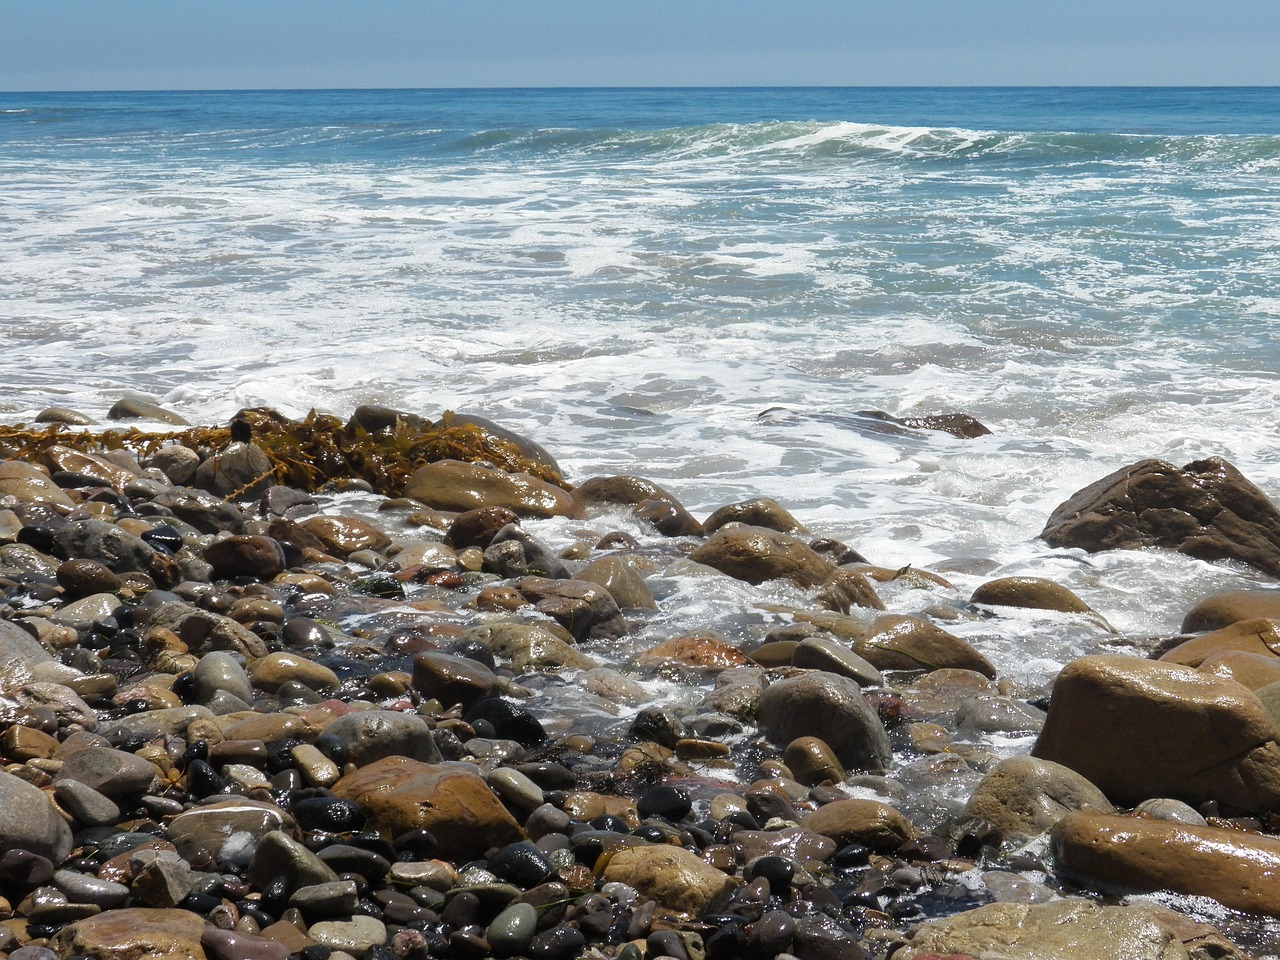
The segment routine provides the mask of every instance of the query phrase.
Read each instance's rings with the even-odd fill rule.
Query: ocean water
[[[216,93],[0,94],[0,327],[4,333],[0,420],[23,421],[55,402],[99,417],[124,393],[144,393],[198,422],[220,422],[245,405],[348,414],[359,403],[383,403],[431,415],[448,408],[483,414],[542,441],[575,479],[606,473],[644,474],[674,491],[697,515],[746,496],[773,495],[820,534],[846,539],[875,562],[952,570],[958,593],[1003,572],[1051,576],[1075,588],[1125,635],[1169,634],[1203,595],[1264,580],[1246,569],[1152,552],[1085,555],[1051,550],[1036,538],[1052,508],[1083,485],[1144,456],[1179,462],[1220,454],[1280,501],[1280,285],[1280,91],[1273,89],[1068,89],[463,90]],[[972,627],[1002,664],[1041,681],[1095,634],[1038,620],[1022,626]],[[988,425],[993,436],[964,441],[938,432],[886,432],[865,410],[908,416],[964,411]]]

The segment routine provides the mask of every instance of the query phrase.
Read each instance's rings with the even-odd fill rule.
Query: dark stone
[[[331,797],[314,797],[294,801],[289,810],[303,830],[320,830],[332,833],[345,833],[363,826],[366,818],[362,808],[353,801]]]
[[[496,532],[485,549],[485,567],[504,577],[533,575],[559,580],[567,579],[570,575],[566,566],[545,544],[521,528],[518,523],[513,522],[505,525]],[[518,555],[513,545],[520,547]]]
[[[663,785],[650,789],[637,800],[637,810],[641,818],[660,817],[674,823],[680,821],[689,814],[692,808],[692,801],[689,793],[681,788]]]
[[[468,723],[484,720],[491,724],[496,738],[515,740],[523,746],[535,746],[546,742],[547,736],[540,722],[532,713],[500,698],[490,697],[478,702],[465,713],[464,718]]]
[[[1280,512],[1264,494],[1225,460],[1215,457],[1187,464],[1180,469],[1162,460],[1146,460],[1122,469],[1082,489],[1054,510],[1040,536],[1053,547],[1078,547],[1089,552],[1111,549],[1170,548],[1202,560],[1234,559],[1250,565],[1270,575],[1280,577]]]
[[[458,551],[473,546],[483,550],[487,549],[497,534],[510,524],[519,524],[519,517],[515,512],[503,506],[488,506],[466,511],[459,515],[448,528],[443,539],[445,544]]]
[[[531,960],[571,960],[579,955],[586,946],[586,938],[579,929],[569,926],[559,926],[537,934],[529,946],[528,953]]]
[[[524,889],[536,886],[547,880],[552,874],[554,869],[551,862],[539,848],[529,841],[521,841],[505,846],[489,858],[489,867],[494,874]]]

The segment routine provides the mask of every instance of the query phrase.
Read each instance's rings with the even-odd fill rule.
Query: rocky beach
[[[1033,575],[982,578],[979,560],[883,566],[853,543],[821,536],[765,495],[723,504],[701,517],[642,475],[570,476],[538,441],[481,418],[360,406],[348,421],[245,410],[224,427],[186,429],[165,409],[121,406],[112,418],[142,417],[148,431],[83,429],[87,416],[55,408],[33,425],[0,430],[0,954],[16,960],[167,957],[230,960],[445,958],[804,960],[975,958],[1263,958],[1280,951],[1280,591],[1269,586],[1225,592],[1186,606],[1180,630],[1156,637],[1123,633],[1064,584]],[[1256,572],[1263,582],[1280,574],[1280,511],[1226,460],[1205,457],[1182,466],[1146,459],[1089,484],[1045,518],[1042,539],[1069,557],[1119,549],[1175,552]],[[983,638],[1067,630],[1075,651],[1060,672],[1013,669],[1017,651]],[[887,429],[979,437],[987,428],[960,414],[901,419],[866,412]]]

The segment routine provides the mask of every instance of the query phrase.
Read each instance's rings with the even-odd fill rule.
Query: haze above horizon
[[[119,0],[111,5],[82,0],[7,5],[0,17],[0,91],[499,87],[908,86],[1270,86],[1280,84],[1280,5],[1271,0],[1249,0],[1211,7],[1198,0],[1133,0],[1125,5],[1091,0],[1056,6],[1012,0],[926,0],[898,5],[807,0],[784,6],[753,0],[707,0],[694,4],[662,0],[636,6],[578,0],[474,0],[464,5],[404,0],[372,0],[358,6],[338,0],[316,0],[304,7],[281,0],[231,0],[215,5],[176,4],[149,0]]]

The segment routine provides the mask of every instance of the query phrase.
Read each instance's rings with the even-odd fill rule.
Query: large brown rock
[[[798,676],[781,679],[769,685],[760,696],[757,714],[759,724],[774,742],[785,745],[800,737],[815,736],[829,744],[846,769],[887,770],[892,762],[892,751],[882,723],[863,695],[857,683],[848,677],[815,670]]]
[[[1102,906],[1076,897],[1044,903],[995,903],[922,925],[909,932],[904,946],[893,953],[894,960],[970,960],[976,958],[1016,958],[1020,960],[1209,960],[1247,960],[1222,938],[1209,933],[1203,939],[1212,941],[1212,952],[1201,952],[1199,937],[1184,945],[1180,929],[1184,925],[1146,906]],[[1205,927],[1194,925],[1196,931],[1206,931]]]
[[[976,671],[989,678],[996,677],[996,669],[989,660],[964,640],[925,620],[912,616],[892,614],[877,618],[865,634],[853,641],[853,650],[879,670],[934,670],[948,668]]]
[[[1193,666],[1198,666],[1208,658],[1231,652],[1240,652],[1271,657],[1280,657],[1280,621],[1268,618],[1260,618],[1239,621],[1185,641],[1162,654],[1159,660]]]
[[[521,516],[576,516],[580,510],[571,495],[565,490],[525,473],[510,473],[490,467],[453,460],[442,460],[419,467],[409,478],[403,495],[438,510],[463,512],[487,506],[506,507]]]
[[[0,496],[12,496],[22,503],[44,503],[71,507],[75,502],[60,488],[49,479],[48,475],[35,466],[22,461],[13,460],[0,462]]]
[[[790,534],[803,534],[806,528],[774,499],[765,497],[744,501],[723,506],[714,511],[702,524],[704,531],[711,533],[732,522],[767,528]]]
[[[1231,909],[1280,918],[1280,839],[1241,831],[1161,820],[1080,812],[1065,815],[1050,834],[1058,867],[1078,879],[1110,890],[1139,891],[1171,890],[1190,895],[1211,897]]]
[[[588,581],[551,579],[546,577],[528,576],[517,581],[515,587],[538,611],[549,616],[563,626],[577,641],[619,638],[626,632],[626,625],[618,605],[604,587]]]
[[[382,530],[373,524],[359,517],[341,516],[317,516],[300,521],[297,526],[318,539],[326,550],[336,556],[345,557],[358,550],[385,551],[391,544],[391,538]]]
[[[576,487],[573,493],[573,499],[583,506],[602,504],[628,505],[633,506],[646,500],[665,501],[678,504],[679,500],[659,485],[644,478],[623,475],[619,476],[592,477]]]
[[[1232,591],[1210,597],[1200,602],[1185,616],[1181,630],[1186,633],[1215,630],[1243,621],[1257,619],[1280,619],[1280,590],[1259,589]]]
[[[746,526],[735,526],[719,530],[689,555],[691,560],[713,567],[737,579],[756,584],[776,579],[787,579],[801,587],[813,587],[823,583],[835,573],[835,566],[815,552],[803,541],[793,536],[765,528]]]
[[[695,853],[680,847],[665,844],[624,847],[613,853],[603,869],[602,882],[621,882],[633,887],[644,898],[654,900],[660,911],[685,919],[693,919],[701,915],[718,896],[738,884],[733,877],[707,864]]]
[[[1001,578],[981,584],[971,596],[971,603],[999,606],[1008,606],[1071,613],[1090,613],[1092,609],[1067,588],[1044,578],[1018,576]]]
[[[1120,548],[1167,547],[1203,560],[1237,559],[1274,576],[1280,576],[1280,511],[1230,463],[1216,456],[1177,467],[1161,460],[1145,460],[1120,470],[1079,491],[1054,510],[1040,536],[1054,547],[1078,547],[1090,552]]]
[[[166,960],[205,960],[206,955],[200,942],[206,921],[196,913],[181,909],[141,908],[113,909],[73,923],[59,931],[51,940],[50,946],[60,957],[87,956],[102,960],[151,960],[162,957]]]
[[[1099,787],[1115,804],[1134,805],[1150,798],[1171,797],[1195,804],[1214,799],[1234,810],[1263,811],[1280,806],[1280,751],[1271,717],[1256,696],[1241,684],[1184,666],[1118,655],[1083,657],[1067,665],[1056,680],[1048,715],[1031,755],[1068,766]]]
[[[500,847],[523,838],[523,831],[473,765],[464,763],[428,764],[395,755],[375,761],[341,779],[331,788],[336,796],[360,803],[374,827],[390,838],[413,829],[428,829],[438,840],[438,856],[464,862],[481,856],[492,846]]]
[[[1005,841],[1017,843],[1032,839],[1048,831],[1068,812],[1085,809],[1111,813],[1114,809],[1103,793],[1094,785],[1074,771],[1057,763],[1032,757],[1014,757],[1003,760],[990,770],[974,791],[964,809],[962,818],[981,818],[997,830]]]

